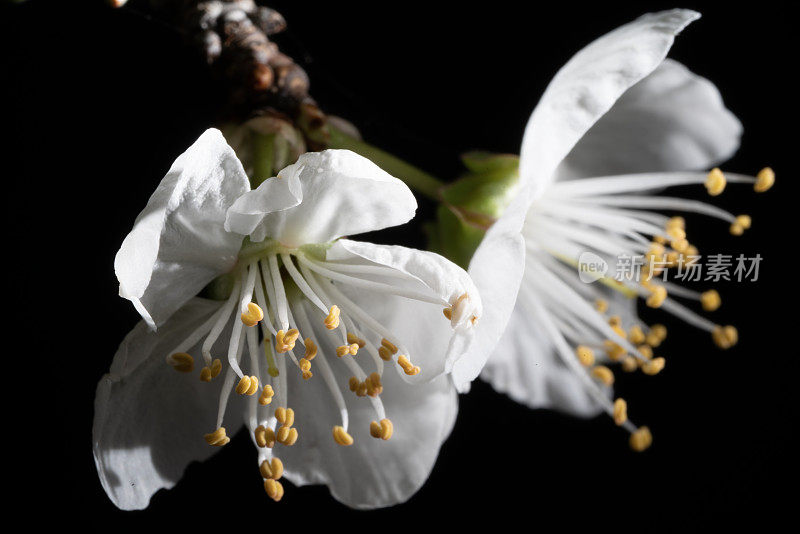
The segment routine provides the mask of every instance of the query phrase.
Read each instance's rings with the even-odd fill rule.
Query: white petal
[[[526,304],[526,300],[533,297],[523,290],[519,295],[507,329],[507,334],[501,340],[480,375],[498,391],[507,394],[510,398],[531,408],[553,409],[577,416],[590,417],[599,414],[602,409],[589,393],[580,378],[564,364],[546,333],[533,319],[530,306]]]
[[[474,338],[474,327],[465,325],[454,328],[442,313],[444,307],[454,302],[465,293],[469,296],[471,307],[467,315],[477,315],[479,325],[484,313],[480,295],[471,278],[463,269],[438,254],[399,246],[379,245],[340,238],[327,252],[327,260],[360,263],[364,260],[389,267],[409,275],[409,279],[404,281],[396,278],[389,280],[398,287],[419,290],[437,295],[444,301],[441,307],[434,304],[364,291],[350,292],[351,298],[393,332],[408,347],[413,363],[423,368],[421,373],[407,380],[416,382],[430,380],[442,373],[451,371],[454,364],[465,355]]]
[[[454,383],[460,392],[466,392],[471,381],[477,377],[505,330],[512,312],[523,275],[525,262],[525,245],[520,230],[528,205],[524,187],[496,223],[488,230],[470,262],[468,272],[477,287],[481,297],[484,309],[482,319],[475,325],[474,340],[466,355],[456,362],[452,370],[452,376]]]
[[[123,242],[115,258],[115,269],[120,285],[120,296],[130,299],[151,328],[161,325],[173,313],[218,275],[227,272],[235,263],[243,237],[225,231],[223,227],[227,210],[237,197],[249,189],[249,182],[237,158],[218,130],[209,129],[176,160],[136,220],[133,228]]]
[[[266,238],[267,226],[262,223],[266,214],[274,213],[297,206],[301,203],[303,195],[300,183],[295,174],[285,178],[270,178],[261,183],[257,189],[246,193],[237,199],[227,212],[224,229],[244,235],[250,235],[253,242],[260,242]]]
[[[369,424],[377,418],[367,398],[357,398],[349,391],[344,391],[350,420],[349,433],[354,437],[354,445],[345,447],[336,444],[332,437],[332,427],[339,424],[339,414],[318,372],[307,382],[299,378],[299,373],[289,373],[289,403],[295,409],[299,440],[295,446],[281,449],[277,454],[284,462],[285,476],[297,485],[327,484],[334,498],[348,506],[359,509],[370,509],[394,505],[408,500],[426,481],[435,462],[441,445],[452,429],[457,412],[457,394],[445,376],[431,382],[414,386],[404,383],[395,373],[387,372],[383,376],[384,391],[381,396],[388,418],[393,422],[394,434],[387,442],[369,436]],[[346,384],[350,375],[335,357],[327,357],[334,370],[339,384]]]
[[[300,185],[290,185],[292,191],[298,191],[301,203],[292,208],[276,211],[268,205],[259,210],[257,205],[251,203],[249,215],[260,217],[260,221],[253,232],[253,239],[270,237],[289,247],[297,247],[307,244],[327,243],[339,237],[367,232],[402,224],[413,218],[417,205],[412,193],[404,183],[388,174],[366,158],[346,150],[327,150],[302,155],[296,163],[285,168],[278,174],[278,179]]]
[[[694,74],[681,64],[667,59],[651,74],[629,89],[578,143],[562,163],[558,173],[559,177],[581,177],[661,171],[678,171],[708,169],[732,156],[738,147],[742,129],[740,122],[724,105],[719,91],[710,81]]]
[[[109,372],[100,379],[97,388],[93,429],[93,445],[95,461],[101,482],[110,499],[122,510],[141,509],[147,506],[151,496],[159,489],[173,487],[191,461],[207,459],[216,449],[204,443],[203,434],[214,431],[221,377],[209,384],[198,380],[197,371],[201,364],[199,344],[189,351],[195,356],[195,372],[190,374],[176,372],[165,361],[167,352],[172,350],[219,307],[221,303],[200,299],[192,299],[169,319],[158,332],[154,332],[142,321],[126,336],[115,355]],[[213,347],[221,353],[228,347],[229,326]],[[241,422],[237,419],[236,424],[226,430],[233,436]],[[231,399],[230,411],[235,409],[236,399]]]
[[[538,195],[554,178],[554,172],[561,161],[596,121],[608,111],[623,93],[658,67],[665,57],[677,34],[688,24],[699,17],[698,13],[688,10],[673,10],[646,15],[598,39],[579,52],[556,74],[530,118],[526,128],[521,150],[520,173],[522,180],[533,183],[533,194]]]

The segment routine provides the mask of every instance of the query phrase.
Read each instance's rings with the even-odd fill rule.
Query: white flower
[[[522,145],[520,164],[521,191],[476,252],[468,269],[492,313],[489,322],[501,322],[511,315],[505,335],[480,375],[498,390],[531,407],[552,408],[587,417],[605,411],[631,433],[631,447],[640,451],[653,440],[647,427],[638,428],[627,420],[625,400],[610,397],[614,375],[608,366],[615,363],[627,371],[639,369],[649,375],[660,371],[665,361],[652,355],[667,333],[662,326],[645,327],[635,314],[636,296],[712,334],[715,342],[724,349],[736,342],[736,329],[713,324],[670,296],[700,303],[708,311],[720,305],[714,289],[702,294],[658,280],[658,264],[645,271],[640,285],[634,279],[615,284],[613,270],[601,281],[587,285],[579,280],[577,269],[582,252],[595,254],[613,266],[619,256],[644,256],[674,267],[697,251],[686,239],[683,220],[648,210],[684,211],[708,215],[729,223],[732,233],[739,234],[751,224],[748,216],[738,217],[702,202],[656,195],[660,188],[684,184],[705,184],[711,196],[721,193],[727,179],[719,170],[698,173],[731,156],[738,146],[741,124],[725,107],[714,85],[665,57],[676,35],[700,14],[682,9],[646,15],[596,40],[573,57],[553,79],[528,122]],[[755,183],[756,192],[768,189],[775,177],[767,168],[757,178],[728,174],[727,182]],[[520,287],[515,309],[494,307],[492,299],[502,291],[513,292]]]
[[[445,375],[468,347],[482,308],[476,289],[465,271],[436,254],[395,246],[383,246],[340,238],[404,223],[413,217],[417,205],[407,186],[353,152],[333,150],[307,154],[251,192],[240,162],[217,130],[208,130],[174,163],[122,245],[115,262],[121,295],[131,300],[145,319],[123,340],[108,374],[98,384],[93,446],[100,479],[110,498],[122,509],[144,508],[155,491],[175,485],[189,461],[204,459],[244,422],[257,446],[259,465],[268,495],[277,501],[282,497],[281,473],[297,484],[328,483],[334,496],[352,507],[367,508],[390,505],[407,499],[425,480],[450,429],[457,410],[457,397]],[[194,296],[214,279],[215,289],[229,282],[230,296],[223,302]],[[195,372],[194,357],[203,357],[199,378],[170,371]]]

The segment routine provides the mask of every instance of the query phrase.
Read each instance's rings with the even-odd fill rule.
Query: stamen
[[[616,424],[619,426],[623,425],[628,419],[627,416],[627,404],[625,400],[619,397],[614,403],[613,408],[613,418]]]
[[[719,168],[714,168],[709,173],[705,185],[705,186],[710,196],[717,196],[723,192],[727,183],[725,176]]]
[[[284,494],[284,489],[281,483],[275,480],[271,479],[265,479],[264,483],[264,487],[266,492],[268,496],[276,502],[280,501]]]
[[[735,345],[738,341],[738,330],[734,327],[729,325],[727,326],[716,326],[712,332],[712,339],[717,346],[722,349],[728,349]]]
[[[274,389],[270,384],[266,384],[263,388],[262,392],[259,398],[259,404],[263,406],[269,405],[271,403],[274,396]]]
[[[256,376],[250,376],[244,375],[240,380],[236,388],[236,392],[237,394],[250,396],[255,394],[258,389],[259,381]]]
[[[325,326],[330,330],[336,329],[339,325],[339,320],[340,310],[338,306],[332,305],[330,309],[328,314],[324,321]]]
[[[259,322],[264,318],[264,311],[255,303],[251,302],[247,304],[247,311],[241,314],[241,320],[246,326],[251,327],[255,326]]]
[[[276,436],[274,431],[272,428],[266,427],[264,425],[260,425],[254,430],[254,435],[257,446],[263,448],[273,448],[275,444],[276,440]]]
[[[756,177],[756,181],[754,187],[755,192],[760,193],[764,192],[768,190],[774,185],[775,179],[775,172],[770,168],[768,167],[763,169],[758,173]]]
[[[417,374],[421,371],[421,368],[412,364],[410,360],[404,355],[400,355],[397,360],[397,362],[404,371],[406,375],[413,376]]]
[[[317,353],[317,346],[311,338],[306,338],[304,341],[305,350],[305,354],[304,358],[309,361],[313,360]]]
[[[665,364],[665,359],[662,357],[657,357],[644,363],[642,366],[642,370],[645,374],[650,375],[655,375],[659,373],[664,368]]]
[[[642,426],[631,434],[629,441],[631,449],[637,452],[642,452],[651,446],[653,440],[652,435],[648,427]]]
[[[735,222],[731,224],[730,228],[730,232],[732,235],[739,236],[743,234],[745,230],[750,228],[752,224],[751,216],[746,215],[740,215],[736,217]]]
[[[716,290],[712,289],[705,292],[701,294],[700,298],[702,307],[705,311],[710,312],[717,310],[721,305],[721,298],[719,294]]]
[[[354,441],[351,435],[346,432],[342,426],[333,426],[333,438],[336,443],[342,446],[348,446],[352,445]]]
[[[194,367],[194,360],[188,353],[180,352],[168,356],[167,363],[173,367],[177,371],[185,373],[193,371]]]
[[[600,381],[607,386],[613,385],[614,381],[614,376],[612,371],[608,367],[601,365],[599,365],[592,368],[591,374]]]
[[[283,465],[281,460],[274,456],[271,461],[264,460],[261,464],[259,469],[262,477],[265,479],[279,480],[283,474]]]
[[[581,345],[576,348],[576,355],[579,359],[580,363],[586,367],[592,366],[595,361],[595,356],[593,351],[588,347]]]
[[[392,422],[388,419],[383,419],[379,422],[373,420],[370,424],[370,435],[375,438],[378,438],[384,440],[389,440],[393,433],[393,426]]]
[[[217,430],[204,436],[205,441],[210,445],[215,446],[223,446],[230,442],[230,438],[226,436],[226,431],[225,427],[219,427]]]
[[[652,288],[650,295],[646,299],[646,306],[653,308],[659,308],[663,304],[667,297],[667,291],[665,287],[661,286],[656,286]]]
[[[211,365],[202,368],[200,375],[200,380],[204,382],[210,382],[214,378],[221,372],[222,366],[220,359],[214,359]]]

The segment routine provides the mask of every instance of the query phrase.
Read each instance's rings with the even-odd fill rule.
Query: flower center
[[[339,445],[348,446],[353,444],[344,392],[348,391],[369,401],[375,414],[368,430],[371,436],[380,440],[389,440],[395,431],[380,397],[384,387],[382,380],[386,365],[397,365],[404,374],[412,376],[421,372],[402,340],[346,295],[339,286],[382,295],[393,295],[441,306],[454,327],[475,322],[468,294],[464,294],[450,303],[431,291],[411,289],[393,282],[412,278],[403,272],[377,264],[353,264],[320,260],[316,254],[268,243],[244,246],[234,277],[233,290],[215,313],[167,356],[167,362],[180,372],[193,372],[194,360],[186,351],[203,340],[201,351],[204,363],[199,376],[201,381],[210,382],[223,371],[222,360],[213,356],[211,350],[227,324],[233,323],[226,359],[228,364],[218,408],[216,430],[204,436],[209,445],[222,446],[229,442],[223,422],[231,390],[249,398],[246,420],[258,447],[261,472],[267,494],[277,502],[284,494],[279,480],[283,472],[283,464],[272,452],[277,445],[292,446],[298,441],[299,431],[294,425],[295,413],[290,406],[287,384],[287,367],[295,367],[305,381],[310,381],[318,371],[339,413],[339,420],[332,427],[332,439]],[[337,384],[332,365],[344,365],[351,376],[347,384]],[[245,344],[247,348],[247,372],[242,370]],[[336,353],[336,360],[329,361],[330,353]],[[356,356],[367,353],[366,359]]]
[[[631,432],[630,445],[637,452],[648,448],[653,441],[648,427],[637,427],[628,420],[626,402],[622,399],[610,400],[607,388],[614,383],[614,373],[609,366],[618,365],[627,373],[639,370],[648,375],[658,374],[665,367],[665,359],[653,354],[666,337],[666,328],[661,325],[645,326],[619,295],[643,298],[648,307],[662,309],[709,333],[717,346],[725,350],[736,344],[739,336],[735,327],[718,325],[696,313],[670,296],[700,303],[704,311],[714,311],[722,305],[720,295],[714,288],[701,293],[666,281],[666,271],[676,269],[680,273],[697,267],[698,251],[687,239],[683,217],[668,217],[648,209],[677,210],[707,215],[728,222],[731,235],[740,235],[752,224],[748,215],[736,216],[712,205],[687,199],[654,196],[645,192],[673,185],[704,184],[711,197],[721,194],[727,183],[751,183],[756,192],[764,192],[774,184],[775,176],[771,169],[765,168],[755,177],[723,174],[718,168],[708,173],[670,173],[617,176],[557,182],[532,205],[525,222],[527,286],[521,289],[529,292],[533,315],[546,331],[562,361],[581,379],[596,402],[620,425]],[[643,257],[640,271],[626,270],[623,276],[600,275],[590,280],[576,279],[574,267],[581,267],[582,256],[588,252],[607,266],[625,258]]]

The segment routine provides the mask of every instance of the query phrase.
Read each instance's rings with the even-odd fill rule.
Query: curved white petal
[[[740,122],[724,105],[720,93],[710,81],[691,72],[680,63],[667,59],[653,72],[628,90],[614,105],[581,139],[559,167],[558,176],[568,178],[660,171],[677,171],[707,169],[731,157],[738,147],[742,129]]]
[[[525,266],[525,249],[524,240],[520,232],[528,206],[526,188],[522,187],[515,198],[496,223],[488,230],[470,262],[468,272],[477,287],[481,297],[484,309],[483,317],[475,326],[474,341],[464,357],[455,362],[452,371],[452,376],[454,383],[460,392],[466,392],[471,381],[478,376],[506,328],[516,301]]]
[[[584,383],[561,359],[546,332],[533,318],[532,307],[526,301],[536,296],[522,289],[508,324],[507,335],[502,338],[480,375],[498,391],[506,394],[515,401],[532,408],[554,409],[576,416],[591,417],[600,413],[603,409],[588,392]]]
[[[368,425],[377,418],[368,398],[357,398],[349,391],[344,391],[350,422],[348,430],[354,439],[354,444],[346,447],[336,444],[332,437],[332,426],[340,424],[339,413],[318,372],[308,382],[299,378],[299,373],[289,373],[289,403],[296,412],[295,426],[300,430],[297,445],[275,451],[283,461],[286,477],[296,485],[325,484],[329,486],[332,496],[348,506],[359,509],[370,509],[394,505],[406,501],[423,485],[435,463],[440,447],[451,431],[457,412],[457,394],[447,378],[442,376],[431,382],[410,386],[392,372],[386,372],[383,377],[384,391],[380,397],[394,428],[393,436],[387,441],[371,438]],[[346,384],[350,375],[346,368],[331,352],[331,347],[326,346],[329,361],[339,384]]]
[[[263,241],[267,236],[267,225],[261,224],[266,214],[279,212],[299,205],[303,198],[302,188],[296,176],[292,175],[286,179],[274,177],[266,179],[256,190],[249,191],[238,198],[228,210],[224,226],[226,230],[244,235],[250,235],[252,241],[257,242]]]
[[[522,180],[533,184],[532,195],[538,195],[554,179],[557,166],[595,122],[608,111],[622,94],[658,67],[664,59],[677,34],[688,24],[699,17],[698,13],[688,10],[673,10],[646,15],[598,39],[580,51],[556,74],[530,118],[526,128],[521,150],[520,175]]]
[[[290,190],[298,192],[301,202],[296,206],[278,211],[266,205],[259,211],[255,204],[250,204],[249,217],[261,217],[253,232],[252,239],[257,242],[267,236],[289,247],[297,247],[307,244],[327,243],[339,237],[372,231],[405,223],[414,216],[417,205],[412,193],[404,183],[388,174],[366,158],[346,150],[326,150],[302,155],[295,164],[288,166],[279,173],[278,180],[284,180],[290,183]]]
[[[404,297],[379,294],[367,291],[353,291],[350,298],[380,321],[404,343],[414,364],[422,367],[422,372],[413,377],[405,377],[412,382],[431,380],[444,372],[450,372],[457,361],[469,354],[468,349],[474,339],[474,327],[469,320],[473,315],[477,317],[476,324],[480,324],[483,317],[483,307],[480,295],[470,276],[461,268],[438,254],[399,246],[379,245],[340,238],[327,252],[326,260],[353,263],[369,262],[385,266],[408,275],[407,279],[393,278],[386,281],[399,288],[415,290],[435,295],[442,299],[442,305],[412,300]],[[463,294],[468,294],[469,300],[462,324],[454,325],[446,319],[442,312],[445,307],[454,303]]]
[[[220,307],[220,303],[196,298],[191,300],[170,318],[158,332],[154,332],[142,321],[128,334],[115,354],[109,373],[102,377],[97,386],[93,432],[93,452],[100,480],[106,492],[115,505],[125,510],[146,508],[151,497],[158,489],[174,487],[189,462],[205,460],[216,451],[203,440],[203,435],[214,430],[221,383],[221,376],[210,384],[201,382],[196,374],[201,364],[199,344],[189,351],[195,358],[195,373],[187,374],[176,372],[165,361],[165,356]],[[215,350],[227,350],[230,326],[214,345]],[[240,424],[239,420],[228,432],[232,436]],[[236,399],[231,399],[231,410],[235,409]]]
[[[227,211],[236,198],[249,189],[249,182],[237,158],[218,130],[209,129],[175,161],[137,218],[131,231],[124,240],[115,258],[114,267],[120,286],[120,296],[130,299],[151,328],[159,326],[173,313],[218,275],[227,272],[235,263],[243,236],[226,232],[223,226]]]

